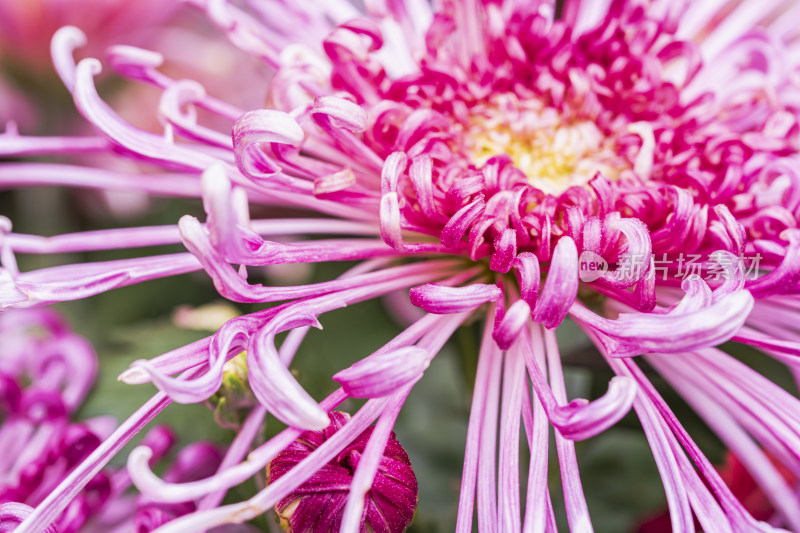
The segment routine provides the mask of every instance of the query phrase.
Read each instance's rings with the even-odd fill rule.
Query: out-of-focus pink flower
[[[57,30],[66,25],[77,25],[89,36],[86,42],[87,50],[92,56],[102,57],[106,48],[114,44],[143,44],[157,34],[175,11],[178,3],[146,0],[132,2],[124,0],[0,0],[0,129],[10,121],[29,129],[40,129],[46,124],[59,123],[62,114],[73,116],[52,103],[62,100],[52,90],[57,84],[53,74],[50,41]]]
[[[94,382],[98,360],[91,345],[71,331],[65,321],[52,310],[17,310],[0,315],[0,420],[0,531],[13,531],[19,523],[100,446],[116,427],[115,421],[105,416],[74,422],[74,415]],[[53,523],[58,533],[105,533],[124,530],[145,533],[177,517],[196,510],[196,502],[187,501],[164,505],[127,493],[132,481],[126,470],[107,467],[97,471],[88,482],[77,488],[74,496]],[[187,482],[213,474],[222,461],[223,453],[218,446],[199,441],[183,449],[165,471],[165,479],[174,482]],[[158,426],[148,432],[141,443],[153,451],[152,465],[164,458],[174,445],[176,439],[168,428]]]
[[[19,63],[34,72],[46,69],[51,62],[50,41],[55,31],[66,25],[77,25],[91,38],[87,44],[92,55],[101,55],[106,47],[116,43],[140,44],[146,42],[158,28],[176,9],[175,3],[153,0],[141,0],[133,2],[125,0],[28,0],[24,1],[2,0],[0,4],[0,63],[7,62]]]
[[[341,520],[343,532],[357,530],[396,418],[408,394],[455,329],[477,316],[485,322],[467,438],[457,531],[471,531],[476,507],[480,531],[554,531],[555,521],[547,479],[549,433],[554,432],[569,528],[579,533],[593,531],[573,444],[608,429],[633,408],[640,419],[662,478],[674,531],[693,531],[695,517],[707,531],[774,531],[776,527],[755,519],[733,494],[638,366],[640,355],[656,368],[742,460],[778,511],[780,524],[800,531],[799,499],[763,451],[800,473],[800,401],[715,346],[731,339],[755,347],[797,372],[800,353],[800,230],[800,103],[797,9],[785,1],[698,2],[662,0],[567,1],[559,19],[550,1],[443,1],[434,7],[419,0],[365,2],[363,12],[344,0],[296,4],[280,0],[236,5],[219,0],[194,2],[234,45],[271,69],[266,109],[241,109],[207,86],[168,76],[158,53],[128,46],[110,49],[108,60],[115,73],[160,89],[158,134],[132,127],[100,98],[94,84],[102,63],[72,56],[83,37],[75,28],[62,28],[53,41],[54,63],[79,110],[98,131],[87,138],[3,136],[0,153],[15,155],[103,151],[160,169],[141,174],[59,163],[17,163],[0,166],[0,186],[64,185],[203,199],[205,222],[187,215],[175,226],[117,229],[47,238],[16,233],[3,225],[0,307],[30,307],[91,296],[122,286],[203,269],[222,296],[238,302],[281,304],[230,320],[209,338],[134,365],[120,377],[128,383],[152,382],[162,391],[126,423],[136,428],[169,402],[204,402],[220,388],[230,359],[246,351],[247,381],[259,405],[250,413],[218,473],[193,483],[165,484],[148,469],[149,450],[135,449],[128,462],[135,483],[144,493],[167,503],[207,497],[209,503],[159,529],[166,533],[248,521],[287,498],[377,421],[354,474]],[[401,290],[425,313],[395,338],[334,378],[343,386],[320,403],[301,387],[288,368],[306,333],[326,312]],[[568,400],[555,330],[568,316],[584,330],[616,375],[601,398]],[[329,412],[350,396],[368,399],[346,424],[277,481],[244,502],[217,507],[227,489],[258,472],[305,431],[322,431],[330,424]],[[14,254],[130,248],[182,242],[186,253],[18,272]],[[300,264],[352,260],[358,263],[338,279],[289,287],[266,287],[253,278],[254,269],[273,264]],[[20,528],[27,533],[49,526],[69,499],[61,487]],[[247,455],[254,431],[268,411],[288,428]],[[307,218],[251,220],[251,210],[289,205],[307,210]],[[524,505],[519,480],[520,433],[532,452]],[[130,433],[111,436],[97,463],[108,459]],[[238,73],[223,80],[232,90],[242,83]],[[215,129],[208,115],[227,126]]]
[[[75,423],[71,419],[94,382],[97,365],[96,357],[90,344],[70,331],[66,324],[55,312],[47,310],[23,310],[0,314],[0,414],[2,421],[0,434],[0,505],[14,504],[29,509],[42,501],[66,476],[74,467],[86,458],[113,429],[113,420],[98,418]],[[59,531],[76,531],[93,515],[100,511],[112,490],[109,471],[97,473],[64,511],[57,522]]]

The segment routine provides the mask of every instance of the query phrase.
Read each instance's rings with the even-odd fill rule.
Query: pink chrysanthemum
[[[771,531],[778,527],[754,520],[731,492],[643,373],[635,356],[644,356],[684,397],[743,462],[779,513],[776,523],[800,532],[799,498],[764,452],[800,473],[800,401],[715,346],[730,339],[756,347],[797,371],[800,284],[799,34],[791,1],[568,0],[557,18],[554,3],[468,0],[365,1],[365,14],[346,1],[248,3],[249,11],[221,0],[196,1],[233,44],[274,68],[264,109],[245,111],[209,94],[197,83],[165,76],[158,53],[130,47],[111,47],[107,59],[116,73],[163,89],[159,113],[164,135],[141,132],[123,121],[99,97],[92,82],[102,64],[71,58],[80,35],[74,28],[62,28],[52,41],[55,65],[80,111],[97,128],[97,137],[36,139],[8,133],[0,140],[0,154],[110,152],[159,170],[133,174],[59,163],[9,163],[0,167],[3,186],[53,184],[203,198],[205,224],[188,215],[176,227],[124,228],[50,238],[4,232],[0,273],[0,306],[28,307],[84,297],[138,282],[205,269],[220,294],[237,302],[284,303],[228,321],[215,335],[147,361],[137,361],[121,378],[128,383],[152,382],[162,391],[65,484],[52,493],[17,531],[36,532],[51,522],[88,475],[169,401],[202,402],[218,390],[227,360],[246,350],[249,383],[260,404],[249,416],[227,457],[242,459],[267,411],[289,428],[236,463],[192,484],[163,483],[146,467],[149,451],[140,447],[131,456],[129,469],[136,485],[155,499],[178,502],[210,493],[218,504],[226,489],[258,472],[305,431],[321,431],[329,424],[328,412],[349,397],[370,399],[337,433],[249,501],[214,508],[213,504],[173,521],[157,531],[193,531],[229,522],[244,522],[280,503],[378,420],[355,470],[340,531],[357,531],[395,419],[409,391],[453,332],[474,315],[486,317],[468,430],[457,531],[471,531],[475,506],[479,531],[554,531],[555,521],[546,480],[550,425],[555,439],[570,531],[593,530],[577,470],[574,440],[587,439],[613,425],[633,407],[652,447],[676,531],[694,531],[694,515],[705,531]],[[288,368],[309,326],[329,310],[410,289],[410,302],[425,311],[402,333],[367,358],[335,375],[342,387],[319,404],[300,387]],[[599,400],[568,400],[554,331],[569,315],[592,340],[616,376]],[[17,272],[14,255],[184,243],[188,253]],[[267,287],[252,280],[256,267],[278,264],[357,260],[360,263],[338,279],[294,287]],[[250,220],[249,206],[298,206],[316,214],[309,218]],[[526,501],[520,501],[519,432],[531,449]],[[197,121],[206,113],[229,120],[233,136]],[[278,349],[274,337],[290,332]]]

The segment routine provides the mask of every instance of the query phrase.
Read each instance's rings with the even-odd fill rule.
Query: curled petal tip
[[[56,31],[52,38],[50,48],[54,66],[66,87],[70,92],[74,89],[76,67],[73,53],[75,49],[84,46],[87,42],[86,35],[80,30],[73,26],[65,26]]]
[[[787,228],[780,233],[779,237],[784,240],[792,244],[800,243],[800,229],[794,228]]]
[[[303,130],[292,116],[284,112],[270,109],[260,109],[247,112],[240,117],[234,125],[233,132],[234,140],[243,142],[250,138],[253,142],[275,142],[297,146],[303,141],[305,135]]]
[[[235,160],[240,171],[250,178],[258,178],[274,176],[281,169],[267,154],[259,145],[273,143],[294,146],[298,146],[303,142],[305,135],[303,130],[292,116],[284,112],[266,109],[260,109],[245,113],[236,120],[232,132]]]
[[[531,317],[531,309],[527,302],[518,299],[506,312],[502,319],[493,332],[493,337],[500,348],[504,350],[509,348],[518,337],[519,333]]]
[[[153,449],[146,445],[140,445],[133,449],[129,455],[128,462],[129,467],[133,472],[142,469],[137,467],[148,465],[150,460],[153,456]]]
[[[366,129],[367,121],[367,112],[357,104],[349,100],[334,96],[322,96],[317,98],[314,104],[314,113],[319,114],[326,115],[335,121],[335,124],[355,133],[361,132]]]
[[[76,65],[76,83],[85,77],[92,77],[96,76],[102,72],[102,63],[97,58],[84,58]]]
[[[63,48],[70,50],[70,54],[73,49],[87,45],[87,35],[81,30],[74,26],[68,25],[60,28],[54,33],[51,42],[51,50]]]
[[[615,424],[626,415],[632,406],[638,389],[634,380],[626,376],[616,376],[610,380],[607,392],[599,399],[589,402],[584,399],[575,400],[566,405],[558,407],[552,415],[551,421],[559,430],[564,437],[573,440],[583,440],[599,434]]]
[[[124,383],[132,385],[135,384],[143,384],[150,381],[150,376],[146,371],[136,366],[135,361],[131,367],[127,369],[118,375],[117,380]]]
[[[540,322],[550,329],[557,326],[566,316],[570,308],[576,299],[579,285],[577,248],[574,241],[569,237],[562,237],[558,242],[555,248],[549,271],[540,296],[536,303],[533,316],[534,321]]]
[[[325,429],[330,423],[327,413],[315,404],[314,409],[309,409],[305,417],[298,421],[300,425],[295,424],[295,427],[298,427],[302,429],[319,431]]]
[[[199,230],[202,230],[202,226],[198,219],[191,215],[184,215],[178,220],[178,225],[181,235],[190,235]]]

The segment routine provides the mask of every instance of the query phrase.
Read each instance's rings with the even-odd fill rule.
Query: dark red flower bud
[[[277,503],[276,509],[284,528],[291,533],[339,531],[355,470],[373,431],[370,427],[353,440],[338,456],[318,470],[315,474],[292,493]],[[371,488],[366,496],[360,532],[399,533],[408,528],[413,519],[418,499],[417,481],[408,456],[392,432],[388,441]],[[293,443],[273,459],[267,470],[268,482],[273,483],[288,472],[346,424],[350,417],[347,413],[331,412],[331,424],[323,431],[306,431]]]

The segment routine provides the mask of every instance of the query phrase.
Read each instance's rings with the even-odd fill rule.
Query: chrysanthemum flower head
[[[635,356],[643,356],[692,405],[765,488],[785,526],[800,531],[798,498],[764,452],[800,473],[797,399],[714,346],[731,339],[748,344],[796,369],[800,346],[796,325],[800,258],[798,158],[797,10],[785,2],[568,1],[559,17],[548,1],[366,2],[363,14],[345,0],[316,4],[254,3],[249,11],[220,0],[196,3],[237,47],[273,68],[265,109],[240,110],[193,82],[171,79],[160,70],[162,57],[130,46],[109,49],[108,62],[120,75],[161,88],[162,136],[133,129],[99,98],[92,81],[102,68],[97,59],[72,59],[80,35],[70,27],[54,36],[54,62],[82,114],[98,129],[97,139],[50,139],[63,152],[100,149],[161,169],[137,175],[52,163],[9,163],[0,171],[5,184],[36,183],[141,190],[151,194],[202,198],[206,220],[185,216],[176,227],[124,228],[45,239],[3,231],[0,306],[27,307],[86,297],[129,284],[204,269],[221,295],[236,302],[281,303],[228,321],[211,337],[149,360],[136,361],[120,378],[129,383],[152,382],[162,391],[129,422],[148,420],[166,402],[204,402],[220,388],[228,360],[246,351],[248,382],[259,404],[245,420],[230,457],[243,456],[267,411],[288,425],[285,431],[206,479],[187,484],[163,483],[148,470],[146,448],[133,452],[129,465],[135,484],[155,499],[180,502],[207,494],[217,504],[227,488],[258,472],[305,432],[324,432],[332,409],[349,397],[368,400],[337,432],[249,501],[215,508],[210,504],[157,530],[164,533],[249,520],[286,500],[375,423],[341,509],[341,531],[356,531],[363,518],[400,406],[455,329],[479,315],[485,323],[467,436],[457,531],[471,531],[475,507],[479,531],[553,531],[556,522],[547,481],[548,434],[553,426],[570,531],[593,530],[578,472],[574,441],[593,437],[634,409],[655,455],[675,531],[693,531],[695,515],[704,530],[742,532],[775,530],[748,515],[641,370]],[[320,403],[301,387],[288,368],[306,333],[326,312],[403,290],[423,313],[407,329],[372,354],[334,376],[342,387]],[[583,329],[616,375],[598,399],[568,399],[554,330],[569,316]],[[189,252],[18,273],[13,254],[95,250],[181,242]],[[355,260],[358,264],[335,280],[288,287],[266,287],[253,278],[260,266]],[[64,503],[58,490],[21,526],[24,532],[47,526]],[[251,207],[288,205],[304,208],[308,218],[251,219]],[[531,451],[526,501],[520,498],[520,432]],[[232,134],[204,125],[197,111],[228,119]],[[2,142],[29,147],[23,138],[11,135]]]

